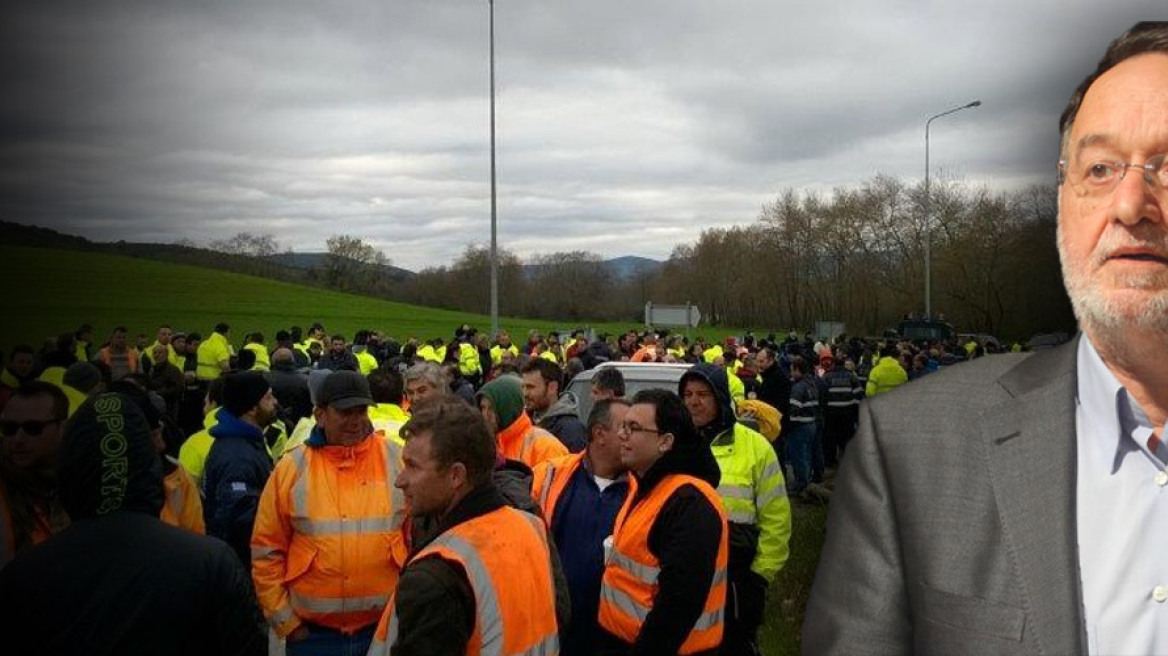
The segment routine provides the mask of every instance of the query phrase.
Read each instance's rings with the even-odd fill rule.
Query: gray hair
[[[445,382],[441,369],[436,363],[430,361],[426,361],[410,366],[406,371],[404,375],[404,379],[407,386],[411,381],[420,380],[424,380],[428,382],[433,386],[440,389],[444,388]]]

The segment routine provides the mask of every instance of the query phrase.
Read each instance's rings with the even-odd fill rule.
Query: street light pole
[[[931,117],[926,121],[925,138],[925,172],[924,185],[925,207],[925,232],[924,236],[925,266],[925,319],[932,319],[931,294],[931,226],[932,222],[931,211],[929,147],[929,131],[932,120],[966,109],[977,107],[981,105],[981,100],[975,100],[965,105],[952,108]]]
[[[490,309],[491,319],[491,333],[492,339],[498,334],[499,328],[498,305],[498,266],[497,243],[497,217],[495,119],[495,79],[494,56],[494,21],[493,0],[488,0],[489,9],[490,95],[490,151],[491,203],[491,239],[490,262],[491,305]]]

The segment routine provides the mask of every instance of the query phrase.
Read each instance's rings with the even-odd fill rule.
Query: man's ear
[[[662,433],[660,436],[660,451],[664,453],[673,449],[675,439],[673,433]]]
[[[448,469],[448,475],[452,483],[455,488],[462,488],[467,487],[468,479],[467,471],[464,463],[458,462],[454,462]]]

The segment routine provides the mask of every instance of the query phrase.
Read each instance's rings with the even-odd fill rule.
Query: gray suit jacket
[[[1075,516],[1076,472],[1075,409],[1077,339],[1060,347],[1031,354],[995,355],[956,365],[863,403],[859,432],[849,445],[837,477],[828,520],[826,540],[803,625],[803,653],[816,656],[830,654],[993,654],[1081,654],[1085,649]]]

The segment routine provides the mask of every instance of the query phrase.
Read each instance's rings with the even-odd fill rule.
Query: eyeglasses
[[[622,423],[617,428],[618,433],[632,434],[638,432],[660,434],[663,432],[657,429],[643,427],[635,423]]]
[[[1059,161],[1059,183],[1068,182],[1079,196],[1095,198],[1107,196],[1114,191],[1129,169],[1138,169],[1142,171],[1144,180],[1154,194],[1164,195],[1168,189],[1168,155],[1160,155],[1149,159],[1144,165],[1087,158],[1081,163],[1070,164],[1066,159]]]
[[[22,430],[26,435],[35,436],[40,436],[47,426],[60,423],[62,420],[38,421],[33,420],[24,422],[8,421],[0,421],[0,434],[6,437],[14,436],[18,431]]]

